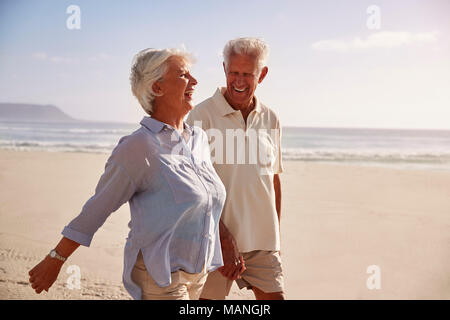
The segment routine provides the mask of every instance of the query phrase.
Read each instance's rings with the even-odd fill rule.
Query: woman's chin
[[[184,104],[185,106],[185,110],[186,108],[187,112],[192,111],[190,110],[194,109],[194,103],[193,105],[192,101],[189,101]]]

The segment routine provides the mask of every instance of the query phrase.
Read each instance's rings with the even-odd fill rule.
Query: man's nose
[[[241,85],[245,84],[245,79],[243,75],[237,75],[235,78],[235,82],[237,85]]]

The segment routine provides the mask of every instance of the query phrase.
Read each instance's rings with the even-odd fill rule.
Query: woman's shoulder
[[[122,137],[119,139],[118,143],[113,150],[111,156],[120,159],[125,158],[129,160],[130,158],[146,156],[158,150],[157,146],[155,145],[157,142],[141,128],[139,128],[130,134]]]
[[[157,139],[153,139],[155,138],[150,134],[147,132],[149,131],[142,127],[127,135],[120,138],[117,146],[120,146],[127,149],[132,148],[130,149],[137,148],[141,149],[144,147],[150,147],[154,144],[157,143]]]

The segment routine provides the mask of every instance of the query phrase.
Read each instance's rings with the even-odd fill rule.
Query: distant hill
[[[13,103],[0,103],[0,120],[17,121],[26,121],[49,122],[74,122],[79,120],[73,118],[68,115],[55,106],[51,105],[23,104]]]

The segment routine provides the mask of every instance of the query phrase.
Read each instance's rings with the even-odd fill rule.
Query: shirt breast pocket
[[[200,171],[201,169],[202,174],[209,183],[211,187],[209,191],[215,191],[215,196],[220,197],[224,196],[226,193],[225,189],[222,182],[220,178],[216,172],[212,164],[205,162],[207,161],[202,161],[199,165]]]
[[[177,204],[193,202],[201,202],[203,198],[205,191],[201,189],[200,182],[193,169],[193,168],[183,163],[178,164],[171,164],[162,166],[162,171],[164,178],[168,185],[171,192],[172,192],[175,203]]]
[[[270,136],[266,135],[260,135],[258,141],[258,165],[261,167],[272,167],[276,159],[276,147],[273,140],[272,140]]]
[[[211,164],[210,166],[206,161],[201,161],[198,166],[204,175],[209,181],[216,184],[218,179],[220,182],[220,179]]]

